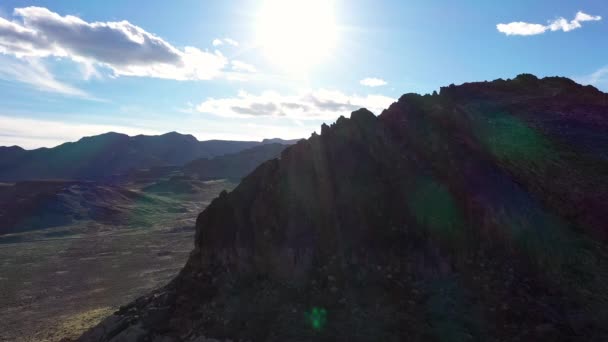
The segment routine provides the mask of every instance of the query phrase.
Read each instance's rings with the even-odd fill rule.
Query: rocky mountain
[[[144,193],[118,186],[87,181],[24,181],[13,184],[0,185],[0,235],[63,226],[78,221],[85,221],[89,220],[110,225],[140,224],[144,225],[148,222],[147,218],[157,211],[180,210],[180,205],[157,197],[148,196]]]
[[[288,145],[277,143],[270,143],[247,149],[237,153],[220,156],[208,159],[198,159],[188,163],[182,169],[184,174],[195,176],[202,180],[223,178],[236,179],[240,179],[250,173],[258,166],[264,162],[271,159],[277,158],[280,154]]]
[[[242,178],[264,162],[277,157],[288,145],[273,143],[267,143],[238,152],[207,159],[197,159],[183,166],[166,166],[134,170],[126,174],[115,177],[108,181],[42,180],[0,184],[0,235],[27,231],[38,230],[91,220],[102,224],[127,225],[146,224],[145,218],[157,211],[166,212],[182,210],[178,202],[192,200],[192,196],[206,192],[211,180],[228,179],[236,183]],[[190,195],[185,199],[179,195]],[[161,195],[165,198],[149,195]]]
[[[273,143],[269,143],[231,154],[210,158],[198,159],[188,163],[182,167],[154,168],[147,170],[138,170],[128,175],[128,179],[138,182],[154,180],[153,183],[143,188],[143,192],[165,194],[195,194],[208,181],[224,179],[236,183],[265,161],[276,158],[288,145]]]
[[[155,167],[140,169],[135,169],[123,175],[117,177],[113,180],[120,182],[128,181],[133,182],[146,182],[155,181],[161,178],[176,176],[175,180],[194,179],[201,181],[219,179],[229,179],[238,181],[264,162],[271,159],[277,158],[283,150],[289,146],[288,144],[271,143],[264,143],[264,144],[237,152],[209,158],[202,158],[196,159],[182,166],[169,166]],[[292,141],[284,141],[288,143]]]
[[[274,138],[270,139],[263,139],[262,142],[264,144],[281,144],[286,145],[284,144],[291,145],[297,143],[297,142],[302,139],[294,139],[286,140],[278,138]]]
[[[102,180],[118,174],[123,174],[134,168],[145,168],[175,165],[180,166],[199,158],[209,158],[226,154],[235,153],[245,149],[265,144],[271,142],[241,141],[225,141],[219,140],[199,141],[193,136],[173,132],[158,136],[150,136],[140,135],[132,137],[123,134],[113,133],[108,133],[96,136],[83,138],[76,142],[68,143],[52,148],[44,148],[33,150],[24,150],[18,147],[0,147],[0,181],[11,181],[41,179],[59,179]],[[291,142],[278,139],[281,143],[289,144]]]
[[[224,192],[197,218],[195,248],[183,270],[170,284],[127,305],[82,336],[79,341],[541,341],[608,341],[608,155],[608,94],[561,77],[539,78],[522,74],[515,79],[453,85],[431,95],[406,94],[377,117],[364,108],[321,128],[321,133],[284,150],[279,158],[263,163],[230,193]]]

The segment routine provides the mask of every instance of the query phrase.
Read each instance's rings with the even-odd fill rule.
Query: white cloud
[[[23,57],[25,58],[14,60],[7,58],[0,58],[0,78],[22,82],[42,91],[58,93],[60,94],[85,98],[91,98],[87,93],[79,89],[59,81],[49,72],[43,63],[39,59],[28,57]]]
[[[498,31],[507,35],[522,35],[524,36],[541,34],[547,31],[557,31],[561,30],[565,32],[568,32],[582,27],[582,22],[591,21],[598,21],[603,18],[600,16],[593,16],[580,11],[576,15],[574,19],[569,21],[562,17],[556,19],[550,22],[546,25],[522,22],[513,22],[506,24],[501,23],[496,26]]]
[[[115,76],[135,76],[182,80],[207,80],[219,76],[229,60],[218,52],[212,53],[193,47],[176,48],[161,38],[127,21],[113,22],[94,22],[90,23],[72,15],[62,16],[43,7],[16,8],[14,13],[22,22],[10,21],[0,17],[0,53],[22,57],[59,57],[68,58],[81,63],[89,63],[88,75],[94,75],[92,65],[102,65],[111,69]]]
[[[259,95],[255,95],[242,91],[236,97],[216,99],[210,98],[198,105],[196,109],[200,112],[229,117],[287,117],[295,119],[321,119],[334,120],[341,115],[348,116],[354,110],[364,107],[378,114],[396,100],[382,95],[369,95],[365,96],[353,95],[347,95],[339,91],[321,89],[315,91],[307,90],[295,95],[283,95],[274,91],[266,91]]]
[[[237,47],[235,46],[239,46],[239,44],[237,41],[230,38],[226,38],[220,39],[222,38],[217,38],[212,41],[212,45],[217,47],[225,44],[231,45]]]
[[[602,19],[602,17],[600,16],[595,16],[589,15],[581,11],[578,11],[574,20],[577,21],[581,22],[586,21],[598,21]]]
[[[238,60],[233,60],[232,62],[231,60],[232,70],[239,72],[237,71],[243,72],[254,73],[258,70],[252,65]]]
[[[530,35],[535,35],[543,33],[547,30],[546,26],[539,24],[534,24],[523,22],[514,22],[506,24],[498,24],[497,27],[498,31],[506,34],[507,35],[521,35],[525,36]]]
[[[89,80],[94,78],[97,79],[101,79],[102,77],[101,73],[99,71],[95,66],[93,62],[88,61],[84,61],[80,63],[80,68],[82,72],[83,79],[88,81]]]
[[[362,85],[370,87],[374,87],[383,86],[387,84],[388,83],[384,80],[379,78],[375,78],[371,77],[373,78],[365,78],[359,81],[361,82],[358,82]]]
[[[0,116],[0,126],[2,129],[0,132],[0,146],[6,146],[17,145],[27,149],[42,147],[53,147],[58,145],[67,141],[76,141],[85,136],[91,136],[109,132],[111,131],[130,135],[145,134],[159,134],[159,132],[151,130],[134,127],[94,124],[82,124],[69,122],[65,122],[20,118],[8,116]]]
[[[575,79],[578,83],[583,84],[590,84],[603,89],[608,89],[608,66],[604,66],[606,67],[601,68],[589,75],[581,77],[576,77]]]
[[[237,41],[230,38],[224,38],[224,42],[230,45],[235,46],[239,46],[239,43]]]

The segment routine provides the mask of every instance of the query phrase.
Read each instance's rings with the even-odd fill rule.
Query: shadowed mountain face
[[[13,184],[0,184],[0,237],[4,234],[38,230],[91,220],[102,224],[125,225],[146,225],[155,212],[169,212],[182,210],[178,202],[185,200],[181,195],[195,196],[207,191],[209,180],[229,179],[237,182],[265,161],[278,157],[288,145],[269,143],[231,154],[219,156],[209,159],[197,159],[182,167],[174,166],[157,167],[135,171],[114,178],[111,182],[48,180],[24,181]],[[152,195],[161,195],[169,198],[158,197]]]
[[[199,158],[210,158],[216,156],[238,152],[245,149],[271,142],[239,141],[223,141],[219,140],[199,141],[191,135],[184,135],[173,132],[158,136],[145,136],[141,135],[133,137],[116,133],[108,133],[96,136],[83,138],[77,142],[71,143],[66,143],[51,149],[45,148],[29,151],[16,147],[0,147],[0,181],[10,181],[40,179],[67,179],[98,180],[125,173],[132,169],[175,165],[179,166]],[[291,142],[278,139],[278,141],[289,143]]]
[[[604,341],[608,339],[608,226],[608,95],[563,78],[539,78],[522,74],[513,80],[466,84],[442,88],[439,95],[405,95],[378,117],[363,109],[322,128],[322,132],[283,151],[280,158],[263,163],[232,192],[221,194],[197,219],[195,249],[180,275],[171,284],[122,308],[80,339],[84,341],[160,340],[164,341],[204,341],[208,338],[261,341],[492,341]]]
[[[265,161],[279,157],[280,153],[288,146],[284,144],[272,143],[247,149],[237,153],[220,156],[210,159],[198,159],[185,165],[182,169],[185,174],[196,176],[202,180],[223,178],[236,179],[240,179],[248,174]]]
[[[67,225],[74,222],[89,220],[110,225],[138,224],[145,225],[149,222],[148,218],[156,211],[166,211],[179,207],[177,204],[121,187],[93,182],[73,181],[25,181],[10,185],[0,185],[0,237],[4,234],[36,230]]]

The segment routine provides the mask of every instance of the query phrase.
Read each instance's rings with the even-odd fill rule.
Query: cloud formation
[[[341,115],[348,116],[353,111],[363,107],[367,108],[373,112],[378,114],[396,100],[382,95],[369,95],[365,96],[353,95],[347,95],[339,91],[321,89],[314,91],[303,91],[296,95],[283,95],[274,91],[266,91],[259,95],[255,95],[242,91],[236,97],[216,99],[210,98],[198,105],[196,109],[200,112],[229,117],[287,117],[295,119],[322,119],[333,120]]]
[[[254,66],[244,62],[237,60],[232,60],[231,63],[231,67],[233,71],[241,72],[254,73],[257,71],[255,67]]]
[[[11,80],[17,80],[42,91],[57,93],[65,95],[73,96],[92,99],[87,93],[77,88],[59,81],[54,76],[39,59],[26,57],[15,60],[8,57],[0,58],[0,78]]]
[[[365,78],[361,80],[360,80],[359,84],[370,87],[374,87],[383,86],[387,84],[387,82],[382,79],[378,78]]]
[[[0,53],[23,58],[57,57],[68,58],[88,66],[101,65],[111,69],[115,76],[134,76],[181,80],[204,80],[211,79],[219,75],[228,63],[228,59],[218,52],[211,53],[194,47],[177,48],[159,37],[127,21],[113,22],[94,22],[90,23],[72,15],[62,16],[43,7],[15,8],[14,13],[22,22],[12,21],[0,17]]]
[[[574,19],[569,21],[562,17],[556,19],[550,22],[546,25],[523,22],[513,22],[505,24],[501,23],[496,25],[498,31],[507,35],[517,35],[526,36],[542,34],[547,31],[560,31],[568,32],[582,27],[582,22],[591,21],[598,21],[603,18],[600,16],[593,16],[580,11],[576,15]]]
[[[217,38],[212,41],[212,45],[216,47],[219,46],[226,44],[229,45],[236,46],[234,47],[239,46],[239,43],[237,41],[230,38],[226,38],[220,39],[221,38]]]
[[[608,65],[597,70],[591,74],[581,77],[577,77],[573,78],[579,83],[584,84],[590,84],[605,90],[608,89]]]

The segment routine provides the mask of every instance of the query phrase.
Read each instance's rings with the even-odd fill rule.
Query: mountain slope
[[[176,203],[171,202],[117,186],[93,182],[73,181],[25,181],[10,185],[0,185],[0,237],[4,234],[23,232],[67,225],[77,221],[85,221],[89,220],[109,225],[139,224],[145,226],[156,211],[178,210],[180,206]]]
[[[238,152],[215,157],[210,159],[197,159],[182,167],[157,167],[134,171],[108,182],[51,180],[23,181],[12,184],[0,184],[0,235],[62,226],[76,222],[93,221],[105,224],[137,226],[139,224],[146,226],[146,221],[142,219],[153,214],[154,210],[162,212],[180,210],[179,201],[190,202],[209,189],[208,180],[228,179],[237,181],[267,160],[278,157],[288,145],[269,143]],[[169,196],[163,199],[149,195]],[[180,195],[190,195],[186,199]],[[173,197],[177,202],[169,201]]]
[[[404,341],[603,341],[608,339],[608,256],[607,243],[608,183],[608,95],[563,78],[538,79],[531,75],[521,75],[512,80],[465,84],[442,88],[440,94],[422,96],[408,93],[377,117],[363,109],[322,128],[322,132],[283,151],[281,158],[266,162],[245,178],[232,193],[222,193],[198,218],[194,252],[178,277],[164,288],[131,303],[81,337],[80,341],[110,341],[164,338],[171,341],[238,340],[267,341]]]
[[[140,135],[132,137],[123,134],[109,133],[91,137],[85,137],[74,143],[66,143],[53,148],[44,148],[28,151],[16,147],[8,148],[0,148],[0,181],[10,181],[40,179],[66,179],[97,180],[104,179],[117,174],[123,174],[134,168],[145,168],[172,165],[183,165],[190,161],[200,158],[207,158],[236,152],[267,143],[251,141],[223,141],[219,140],[199,141],[191,135],[184,135],[173,132],[158,136],[148,136]]]
[[[198,159],[188,163],[182,169],[185,174],[194,175],[201,179],[216,179],[221,178],[240,179],[252,171],[263,162],[272,159],[277,158],[288,145],[276,143],[269,143],[264,145],[258,146],[241,151],[237,153],[219,156],[209,159]]]

